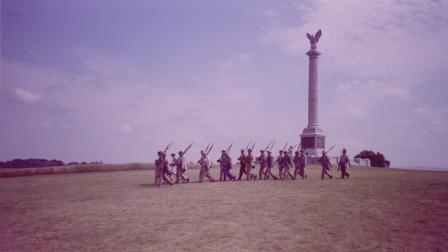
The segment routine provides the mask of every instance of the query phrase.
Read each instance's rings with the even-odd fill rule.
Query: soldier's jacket
[[[330,165],[331,164],[329,159],[328,156],[322,156],[319,160],[319,161],[324,169],[329,169]]]
[[[224,161],[225,161],[224,164],[225,169],[229,169],[228,170],[232,169],[232,160],[230,156],[228,155],[226,155]]]
[[[350,163],[348,156],[346,154],[342,154],[340,157],[339,162],[339,164],[342,168],[342,166],[345,167],[346,167],[348,163]]]
[[[257,160],[262,168],[266,167],[266,157],[265,155],[261,155],[257,157]]]
[[[253,158],[252,154],[248,154],[246,157],[245,161],[246,165],[246,167],[252,167],[253,165]]]
[[[279,166],[279,167],[283,167],[284,163],[283,158],[284,160],[284,156],[278,156],[276,160]]]
[[[202,158],[201,164],[201,168],[208,171],[210,168],[210,162],[208,158],[206,157],[204,158]]]
[[[183,157],[179,157],[178,159],[177,157],[176,163],[175,163],[178,170],[182,170],[182,171],[186,169],[185,162]]]
[[[305,167],[307,163],[306,157],[303,153],[301,154],[300,155],[300,166]]]
[[[246,164],[246,155],[243,154],[242,153],[238,159],[240,162],[241,167],[244,168]]]
[[[269,154],[266,158],[266,163],[267,167],[273,167],[273,157],[270,155]]]
[[[299,167],[301,163],[301,157],[299,155],[295,155],[293,161],[295,167]]]
[[[285,167],[289,167],[292,163],[290,156],[288,154],[284,155],[284,156],[282,160],[284,168]]]
[[[226,160],[225,160],[226,158],[224,154],[220,155],[222,156],[217,160],[218,164],[219,162],[220,164],[221,169],[224,169],[225,168],[225,164]]]
[[[163,159],[159,157],[160,158],[156,159],[154,165],[155,165],[155,169],[162,170],[163,168]]]

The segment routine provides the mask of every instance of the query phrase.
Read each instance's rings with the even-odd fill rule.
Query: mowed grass
[[[354,168],[349,169],[351,176],[349,180],[340,180],[337,170],[330,171],[339,178],[321,181],[319,167],[313,166],[308,169],[309,176],[306,180],[196,183],[199,170],[193,169],[188,172],[194,183],[170,186],[152,187],[154,171],[130,171],[34,176],[0,179],[0,230],[0,251],[46,251],[79,250],[102,251],[106,250],[123,251],[209,251],[213,250],[232,251],[389,251],[448,251],[448,172],[405,171],[392,169]],[[217,168],[213,172],[217,178]],[[234,175],[239,169],[233,169]]]

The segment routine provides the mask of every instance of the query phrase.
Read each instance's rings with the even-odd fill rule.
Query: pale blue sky
[[[327,147],[336,144],[335,155],[345,146],[352,156],[365,148],[383,152],[394,166],[415,166],[420,165],[446,167],[448,146],[448,103],[446,99],[448,79],[448,6],[446,1],[96,1],[2,1],[1,9],[0,160],[35,157],[60,159],[64,161],[147,162],[155,159],[155,152],[174,140],[176,151],[194,140],[195,144],[187,157],[192,160],[199,158],[198,150],[215,141],[215,154],[234,141],[233,155],[252,138],[260,148],[275,138],[280,145],[299,141],[299,135],[307,123],[307,74],[308,60],[305,54],[309,47],[305,34],[322,28],[323,34],[317,48],[322,54],[319,60],[320,125],[327,135]]]

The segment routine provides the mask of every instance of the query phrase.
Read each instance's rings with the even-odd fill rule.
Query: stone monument
[[[305,150],[305,154],[306,154],[312,159],[312,157],[317,157],[321,156],[321,152],[325,149],[325,136],[323,133],[322,129],[319,128],[318,123],[318,58],[320,54],[317,50],[316,44],[317,44],[322,33],[320,29],[315,35],[311,35],[307,33],[307,38],[310,40],[311,48],[306,54],[309,56],[309,70],[308,93],[308,124],[306,128],[304,128],[302,134],[300,135],[301,139],[301,147]]]

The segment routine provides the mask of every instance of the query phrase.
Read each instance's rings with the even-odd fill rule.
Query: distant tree
[[[57,160],[35,159],[32,158],[28,159],[14,159],[10,161],[2,162],[0,162],[0,167],[3,168],[29,168],[42,167],[59,166],[63,166],[64,162]]]
[[[390,161],[386,159],[384,155],[382,153],[378,152],[374,153],[376,152],[369,150],[363,150],[363,151],[356,155],[355,158],[360,158],[369,159],[371,163],[371,166],[376,167],[390,167]]]

